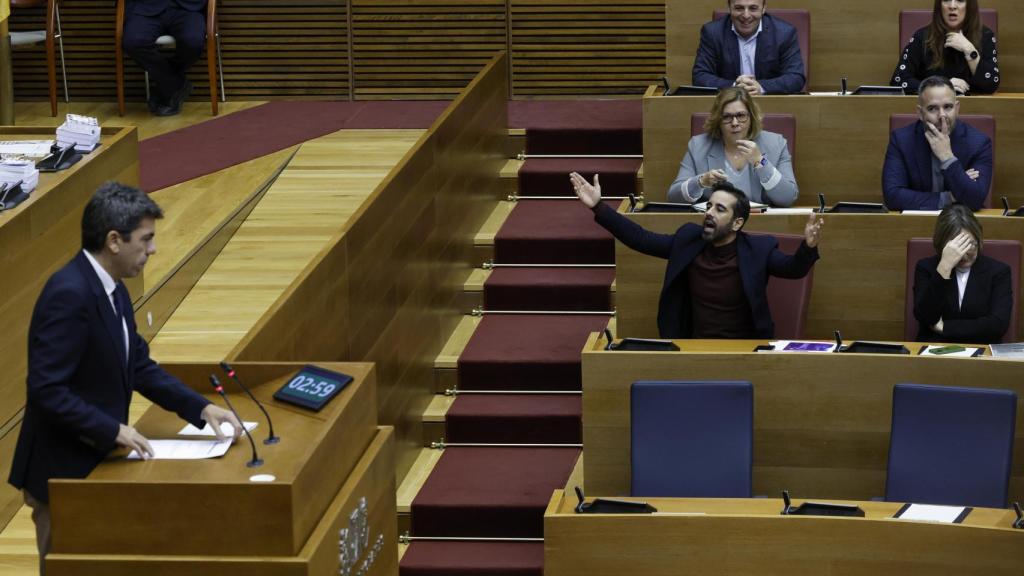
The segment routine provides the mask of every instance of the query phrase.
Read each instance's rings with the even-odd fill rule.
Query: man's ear
[[[107,233],[104,244],[113,254],[118,254],[120,250],[120,242],[119,244],[120,236],[116,230],[112,230]]]
[[[744,218],[740,217],[733,220],[732,225],[732,230],[737,233],[743,226],[745,221]]]

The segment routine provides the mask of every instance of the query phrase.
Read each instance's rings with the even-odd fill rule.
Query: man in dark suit
[[[796,30],[792,25],[764,13],[766,0],[728,0],[730,16],[706,23],[702,28],[693,68],[692,81],[693,85],[720,88],[736,85],[744,88],[752,94],[790,94],[802,92],[806,77]]]
[[[219,439],[226,439],[219,426],[226,422],[233,425],[236,436],[242,429],[231,412],[217,407],[167,373],[150,358],[147,342],[137,333],[131,301],[122,279],[137,276],[154,250],[155,219],[162,217],[162,210],[141,190],[111,182],[103,185],[86,205],[82,220],[82,251],[49,279],[35,305],[29,331],[27,401],[8,482],[22,491],[36,525],[41,574],[50,543],[48,479],[55,478],[84,478],[117,446],[137,451],[144,458],[154,455],[148,440],[127,423],[130,401],[134,390],[200,428],[208,421]]]
[[[992,144],[990,138],[965,123],[958,123],[959,102],[951,82],[943,77],[931,76],[919,84],[918,105],[919,121],[892,132],[884,161],[882,183],[885,203],[890,210],[937,210],[958,201],[975,211],[982,208],[988,195],[993,171]]]
[[[206,36],[205,14],[206,0],[128,0],[126,10],[122,44],[126,52],[144,69],[149,73],[156,86],[148,104],[152,113],[158,116],[171,116],[179,113],[182,105],[192,90],[192,84],[186,79],[186,72],[201,56]],[[175,38],[175,53],[169,58],[161,54],[155,43],[158,37],[168,35]]]
[[[741,231],[751,211],[749,201],[744,193],[725,181],[713,187],[703,225],[686,223],[673,234],[658,234],[646,230],[601,201],[599,178],[595,174],[593,186],[576,172],[569,177],[578,197],[595,212],[595,220],[627,246],[644,254],[668,259],[658,312],[658,325],[661,338],[699,338],[766,339],[774,337],[774,326],[768,305],[766,289],[769,277],[800,278],[808,273],[819,256],[817,248],[824,220],[812,213],[805,227],[805,238],[794,255],[787,255],[778,250],[778,241],[772,236],[751,236]]]

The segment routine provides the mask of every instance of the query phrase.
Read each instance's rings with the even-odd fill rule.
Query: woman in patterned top
[[[931,24],[916,31],[904,49],[890,83],[894,86],[901,86],[909,93],[916,93],[920,81],[932,75],[940,75],[950,79],[958,93],[992,94],[997,91],[999,84],[999,71],[995,36],[992,30],[982,25],[977,0],[935,0]]]

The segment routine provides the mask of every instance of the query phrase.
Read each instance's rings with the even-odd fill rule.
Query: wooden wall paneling
[[[229,99],[264,99],[283,96],[288,99],[348,99],[351,94],[348,41],[349,29],[348,0],[220,0],[220,22],[226,94]]]
[[[219,13],[225,88],[229,99],[265,99],[269,97],[347,99],[350,95],[348,51],[348,3],[343,0],[220,0]],[[113,100],[115,95],[113,29],[114,25],[114,3],[109,0],[77,0],[62,3],[61,12],[69,88],[72,103],[82,100]],[[48,92],[44,52],[42,47],[16,51],[12,59],[16,100],[46,99]],[[140,103],[144,98],[143,72],[129,57],[125,66],[126,99]],[[192,100],[209,100],[209,91],[205,52],[188,75],[195,86]],[[11,18],[11,30],[37,30],[43,17],[43,8],[16,11]],[[58,90],[62,89],[58,68]]]
[[[498,51],[506,49],[506,0],[350,0],[352,7],[352,51],[356,99],[443,99],[455,97],[492,58]]]
[[[887,84],[901,54],[898,35],[898,15],[901,8],[930,8],[932,3],[923,1],[896,3],[886,0],[869,0],[852,3],[838,3],[825,0],[771,0],[769,8],[807,9],[811,16],[811,76],[814,84],[808,88],[812,91],[838,91],[841,77],[848,77],[850,86]],[[713,10],[726,8],[724,0],[697,0],[685,2],[666,2],[666,28],[669,32],[667,44],[668,72],[674,84],[691,84],[694,56],[698,45],[701,26],[710,20]],[[1000,34],[998,40],[1002,92],[1024,92],[1024,52],[1020,31],[1024,29],[1024,16],[1019,9],[1019,3],[1013,0],[982,0],[981,7],[998,9]]]
[[[555,95],[642,94],[649,84],[659,81],[665,70],[665,2],[653,0],[510,0],[509,24],[511,36],[513,90],[516,96]]]
[[[405,475],[421,442],[419,419],[433,393],[433,359],[444,345],[448,329],[462,314],[451,305],[473,265],[463,258],[472,253],[473,233],[487,216],[485,201],[492,201],[500,184],[499,170],[507,126],[507,55],[497,55],[452,104],[360,208],[333,242],[312,262],[230,354],[230,358],[260,360],[356,359],[377,362],[380,422],[396,426],[399,476]]]
[[[889,118],[891,114],[916,112],[917,98],[912,96],[841,97],[837,96],[765,96],[757,99],[762,112],[794,114],[796,120],[797,146],[794,156],[795,175],[800,191],[797,206],[817,206],[817,193],[823,192],[831,205],[839,201],[882,202],[881,173],[889,138]],[[669,186],[676,176],[690,136],[690,118],[693,113],[709,111],[713,101],[711,97],[650,97],[644,99],[644,192],[649,201],[665,200]],[[1016,184],[1018,180],[1016,164],[1008,159],[1024,157],[1024,98],[1014,95],[1000,96],[977,96],[960,99],[960,114],[988,114],[996,118],[994,206],[999,206],[999,196],[1006,195],[1014,207],[1024,204],[1024,193]]]

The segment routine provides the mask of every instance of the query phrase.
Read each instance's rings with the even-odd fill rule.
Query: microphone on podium
[[[222,386],[216,376],[211,373],[210,381],[215,390],[224,400],[227,406],[236,417],[242,428],[242,430],[249,440],[252,451],[252,458],[246,465],[251,468],[263,465],[263,460],[258,458],[255,442],[248,430],[245,426],[240,416],[230,402],[224,391]],[[211,423],[206,424],[213,426]]]
[[[221,361],[220,365],[230,379],[236,382],[239,386],[259,408],[267,420],[269,430],[268,437],[262,442],[266,445],[277,444],[281,438],[275,435],[273,425],[270,416],[263,405],[240,380],[237,376],[233,368],[225,361]]]

